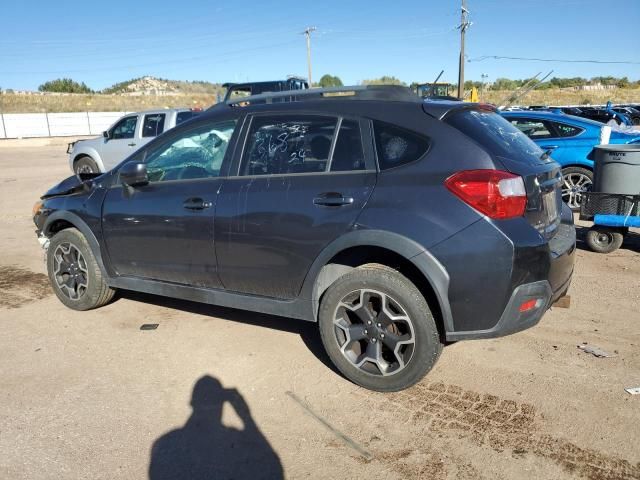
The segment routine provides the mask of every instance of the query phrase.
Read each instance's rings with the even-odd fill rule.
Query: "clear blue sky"
[[[0,88],[33,89],[46,80],[64,76],[83,81],[96,90],[143,74],[181,80],[206,80],[216,82],[274,79],[290,74],[306,75],[306,55],[304,38],[300,33],[307,25],[319,28],[312,41],[314,80],[326,73],[340,76],[345,85],[384,75],[393,75],[407,82],[432,80],[444,68],[443,80],[457,82],[459,0],[333,1],[225,1],[186,0],[167,2],[147,0],[98,2],[83,0],[53,1],[5,0],[0,11]],[[484,72],[490,81],[498,77],[522,78],[553,69],[555,76],[625,76],[640,80],[640,64],[617,65],[570,63],[545,63],[505,60],[472,61],[486,55],[640,62],[640,0],[468,0],[472,24],[467,36],[466,79],[479,80]]]

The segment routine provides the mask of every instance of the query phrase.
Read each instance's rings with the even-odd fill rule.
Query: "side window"
[[[552,133],[551,129],[546,122],[540,120],[521,118],[511,119],[510,122],[530,138],[534,140],[537,139],[550,138],[554,136]]]
[[[425,154],[429,148],[431,142],[428,138],[421,135],[399,127],[378,121],[374,121],[374,134],[378,161],[380,169],[383,170],[406,164],[417,160]]]
[[[132,116],[130,117],[126,117],[121,120],[115,125],[111,131],[111,139],[127,139],[134,138],[137,121],[138,116]]]
[[[583,131],[583,129],[562,123],[558,123],[554,122],[553,124],[558,133],[561,137],[572,137],[577,135]]]
[[[142,131],[142,137],[154,137],[160,134],[164,131],[165,114],[147,114],[144,119]]]
[[[330,171],[334,172],[339,171],[365,170],[365,162],[360,127],[358,121],[342,119],[336,142],[331,163]]]
[[[192,111],[182,111],[177,113],[176,120],[176,125],[178,125],[194,116],[194,112]]]
[[[283,115],[281,116],[261,116],[253,118],[249,132],[240,173],[242,175],[271,175],[301,173],[318,173],[327,171],[331,147],[336,128],[337,118],[307,115]]]
[[[236,125],[236,121],[227,121],[213,125],[209,124],[186,130],[166,143],[162,144],[154,150],[150,151],[145,160],[150,181],[161,181],[193,179],[219,176],[225,154]]]

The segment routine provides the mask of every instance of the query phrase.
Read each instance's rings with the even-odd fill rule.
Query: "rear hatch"
[[[524,134],[495,111],[492,107],[476,106],[467,106],[449,111],[442,119],[481,145],[503,169],[523,178],[527,195],[526,218],[547,240],[556,234],[560,222],[562,202],[561,190],[562,180],[561,167]]]

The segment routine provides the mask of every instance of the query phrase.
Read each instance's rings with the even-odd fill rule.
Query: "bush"
[[[69,93],[94,93],[84,82],[79,83],[69,78],[62,78],[43,83],[38,88],[39,91],[44,92]]]

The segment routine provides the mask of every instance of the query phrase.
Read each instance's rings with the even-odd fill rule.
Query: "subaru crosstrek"
[[[535,325],[551,305],[568,290],[574,265],[575,233],[571,211],[561,200],[561,167],[490,106],[452,101],[424,101],[403,87],[350,87],[335,89],[313,89],[292,95],[286,92],[246,97],[220,104],[156,138],[105,174],[84,174],[69,178],[47,192],[33,209],[40,242],[45,246],[48,274],[54,291],[64,305],[77,310],[93,309],[109,302],[117,289],[133,290],[317,322],[321,339],[331,360],[348,379],[371,390],[395,391],[416,383],[434,366],[446,342],[508,335]],[[272,101],[283,96],[293,101]]]

